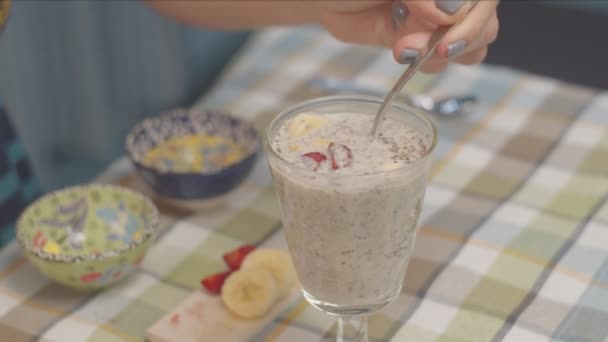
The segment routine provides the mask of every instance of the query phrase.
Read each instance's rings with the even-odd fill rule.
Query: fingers
[[[488,51],[487,47],[483,47],[476,50],[467,53],[454,59],[453,61],[458,63],[467,65],[480,64],[486,58]]]
[[[470,3],[464,0],[404,0],[405,3],[413,16],[423,18],[437,26],[441,26],[452,25],[459,21],[466,13]]]
[[[428,31],[434,31],[438,26],[429,21],[424,17],[412,15],[411,11],[405,2],[400,0],[394,0],[392,3],[392,18],[393,30],[400,36],[415,32]]]
[[[331,8],[321,13],[321,20],[328,31],[339,40],[351,43],[355,43],[375,45],[379,45],[387,47],[393,47],[395,42],[401,37],[410,35],[410,34],[423,31],[432,32],[437,26],[429,22],[422,17],[412,15],[403,1],[397,0],[390,2],[385,1],[361,11],[338,11]],[[361,1],[361,3],[369,5],[371,1]],[[352,2],[356,4],[357,0]],[[351,1],[343,1],[346,3]]]
[[[487,50],[487,47],[496,40],[498,32],[499,25],[497,16],[494,14],[487,24],[478,35],[477,37],[471,37],[467,40],[463,38],[451,43],[449,41],[441,43],[436,52],[437,58],[442,59],[447,59],[459,63],[462,61],[459,57],[467,54],[472,51]]]
[[[411,64],[426,53],[428,49],[428,43],[432,33],[433,32],[418,32],[406,35],[398,39],[393,48],[393,54],[396,61],[401,64]]]
[[[488,47],[483,47],[476,50],[466,53],[452,61],[456,62],[460,64],[468,65],[479,64],[484,60],[487,55]],[[422,66],[421,71],[428,73],[436,73],[441,72],[445,70],[449,64],[450,60],[444,59],[439,60],[435,60],[427,63]]]
[[[486,0],[484,1],[479,1],[475,8],[470,12],[466,18],[447,34],[437,48],[437,54],[446,58],[452,58],[465,52],[474,50],[482,46],[487,45],[495,40],[498,32],[498,20],[496,16],[496,7],[499,2],[492,0]]]
[[[423,70],[430,72],[437,72],[445,69],[449,61],[466,64],[477,63],[485,58],[487,45],[495,40],[498,30],[498,20],[496,16],[496,7],[499,0],[482,0],[468,13],[471,5],[470,1],[458,0],[395,0],[391,2],[362,0],[350,1],[323,2],[326,6],[321,15],[323,23],[330,33],[340,40],[351,43],[378,45],[392,47],[395,60],[402,64],[412,64],[429,50],[429,39],[435,39],[439,32],[437,28],[444,29],[452,25],[465,15],[468,15],[443,38],[437,49]],[[343,7],[344,3],[349,5],[347,10]],[[330,7],[336,2],[336,8]]]
[[[439,73],[444,71],[447,67],[449,63],[446,61],[441,61],[443,62],[431,63],[427,63],[422,66],[421,71],[425,72],[426,73]]]
[[[487,46],[495,40],[497,35],[499,26],[496,14],[496,7],[497,1],[491,0],[485,0],[480,2],[469,14],[469,16],[460,23],[444,37],[439,45],[435,54],[426,62],[434,65],[428,68],[435,70],[434,64],[439,65],[441,61],[450,59],[459,62],[456,57],[460,56]],[[429,45],[430,32],[417,32],[419,33],[402,36],[395,43],[393,47],[393,53],[397,62],[404,64],[409,64],[413,62],[428,51]]]

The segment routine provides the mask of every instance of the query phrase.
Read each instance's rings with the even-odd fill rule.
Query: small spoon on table
[[[442,118],[456,118],[470,113],[478,98],[472,94],[452,95],[436,98],[423,94],[403,94],[403,101],[415,107],[436,115]],[[356,85],[350,82],[330,77],[315,77],[310,80],[309,84],[313,87],[322,91],[327,92],[357,93],[378,96],[384,95],[381,90],[363,86]]]

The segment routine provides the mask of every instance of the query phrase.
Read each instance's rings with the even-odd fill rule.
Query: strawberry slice
[[[306,167],[314,171],[316,171],[322,163],[328,159],[326,155],[320,152],[310,152],[303,154],[301,157],[304,162]]]
[[[99,272],[92,272],[94,273],[89,273],[84,275],[80,277],[81,282],[88,283],[94,282],[96,280],[102,276],[103,275]]]
[[[229,271],[214,274],[205,278],[201,280],[201,284],[212,294],[220,294],[223,285],[226,279],[233,271],[229,269]]]
[[[38,230],[33,239],[33,241],[34,247],[43,248],[45,245],[47,241],[42,232]]]
[[[335,144],[333,142],[329,144],[328,149],[329,150],[332,164],[332,170],[336,170],[342,168],[350,166],[353,158],[351,149],[345,145],[341,144]]]
[[[170,321],[171,325],[175,326],[179,325],[180,321],[180,315],[179,313],[175,313],[170,319]]]
[[[243,261],[248,254],[256,248],[250,245],[244,245],[240,247],[227,253],[223,255],[224,260],[231,270],[235,270],[239,269]]]

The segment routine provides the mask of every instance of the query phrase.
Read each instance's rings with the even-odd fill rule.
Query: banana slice
[[[279,296],[282,297],[287,294],[293,285],[296,279],[294,268],[289,254],[283,250],[279,249],[273,249],[266,248],[255,250],[247,255],[241,266],[242,269],[254,270],[263,269],[269,270],[276,281],[278,288]]]
[[[242,318],[251,319],[259,317],[265,314],[274,304],[278,297],[277,283],[271,273],[265,269],[241,269],[231,274],[226,280],[222,287],[221,296],[223,302],[230,312]]]
[[[289,125],[287,129],[288,136],[292,138],[296,138],[301,137],[313,130],[318,128],[324,125],[328,122],[328,119],[322,116],[312,113],[302,113],[294,117]]]
[[[391,161],[383,164],[383,170],[388,171],[390,171],[398,168],[402,166],[401,164],[395,161]]]
[[[313,142],[314,145],[317,146],[326,148],[331,142],[329,139],[319,138],[317,140],[316,138]]]

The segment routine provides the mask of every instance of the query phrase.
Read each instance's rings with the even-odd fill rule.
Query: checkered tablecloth
[[[424,92],[434,95],[471,92],[480,97],[480,105],[466,118],[438,119],[439,142],[421,221],[422,225],[400,299],[370,319],[370,333],[372,341],[604,341],[608,333],[608,94],[500,67],[454,67],[438,77],[419,75],[408,86],[407,92]],[[146,329],[198,288],[201,275],[224,269],[220,254],[245,242],[273,246],[284,246],[278,209],[265,160],[261,157],[250,178],[221,202],[196,206],[181,206],[157,200],[163,215],[163,232],[146,257],[140,270],[129,280],[98,294],[77,293],[49,282],[26,261],[15,243],[0,252],[0,341],[8,341],[139,341],[145,338]],[[196,107],[224,110],[253,121],[261,130],[278,111],[295,102],[325,94],[310,87],[307,81],[320,74],[344,79],[386,91],[402,70],[386,51],[342,44],[316,29],[274,29],[258,34],[209,94],[196,103]],[[250,341],[316,341],[335,330],[334,321],[313,309],[300,297],[268,323],[260,324]],[[99,179],[145,190],[125,159],[111,166]],[[211,335],[203,340],[216,342]]]

